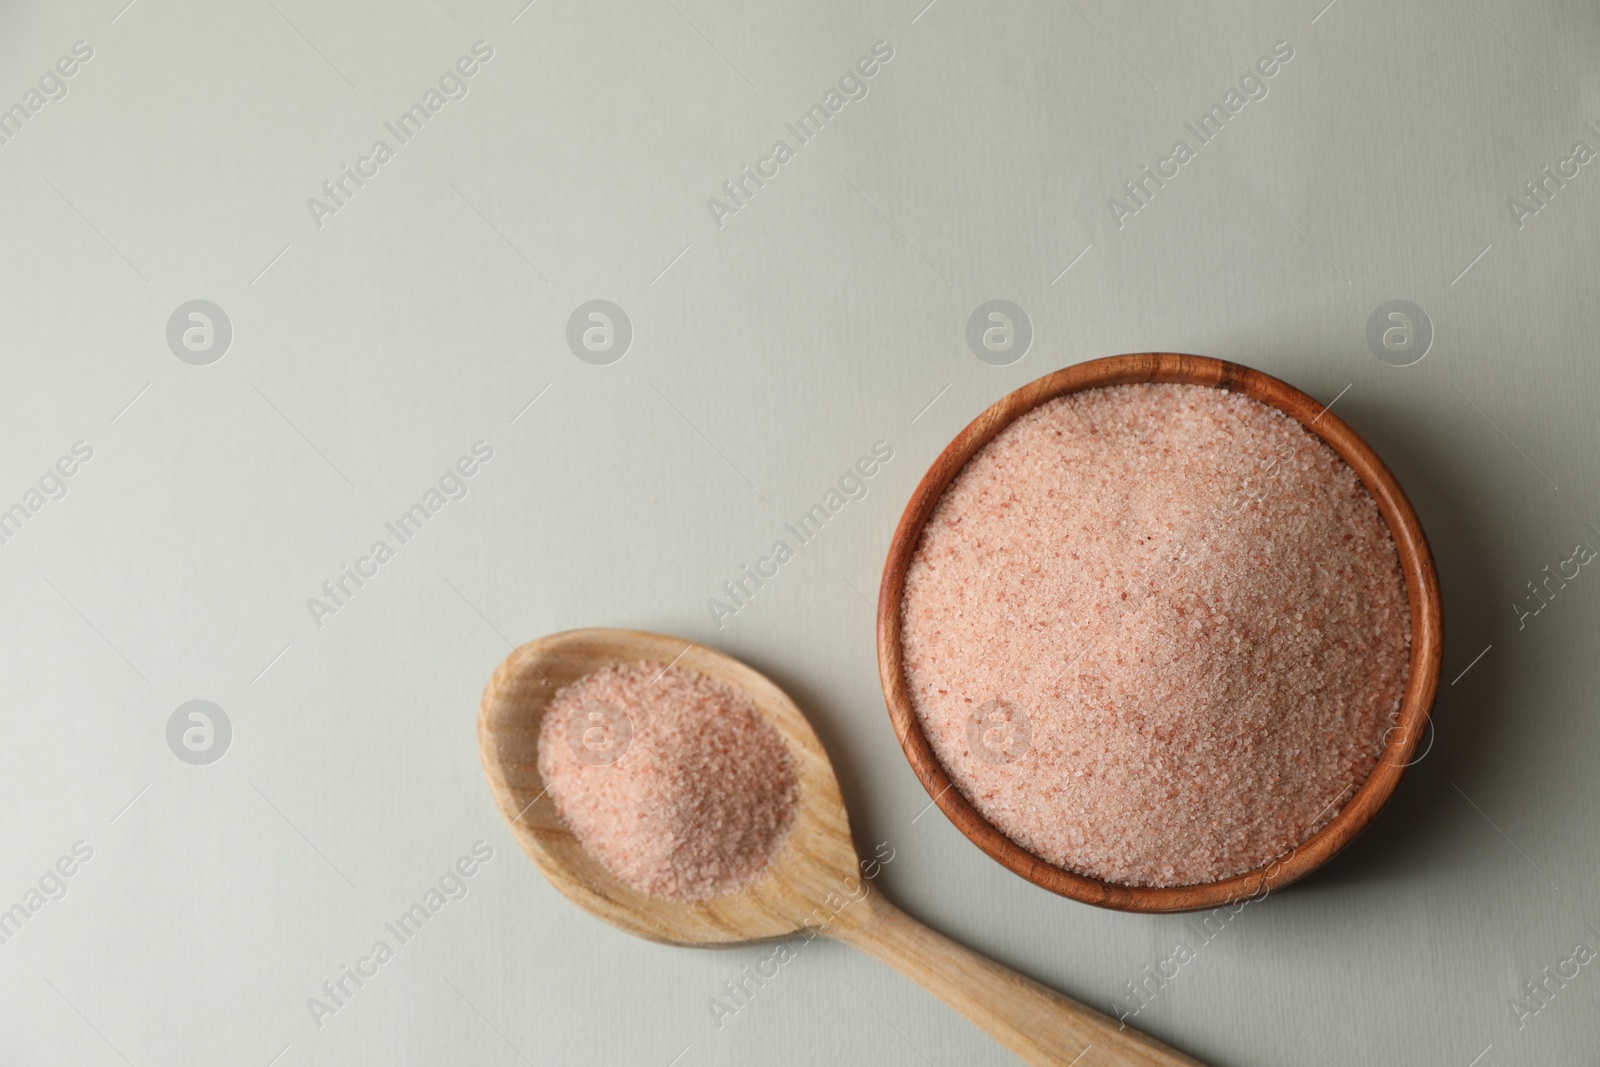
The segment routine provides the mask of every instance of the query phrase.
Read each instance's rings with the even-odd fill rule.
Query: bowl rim
[[[966,426],[934,460],[911,496],[895,530],[886,559],[877,605],[877,638],[880,677],[889,714],[908,761],[932,799],[955,826],[994,860],[1040,887],[1084,903],[1132,912],[1172,912],[1202,910],[1262,896],[1302,878],[1337,854],[1367,826],[1394,793],[1426,731],[1441,671],[1443,638],[1441,598],[1433,558],[1425,535],[1405,492],[1374,450],[1329,407],[1273,376],[1242,365],[1210,357],[1173,353],[1132,353],[1091,360],[1048,373],[1001,397]],[[1378,763],[1332,819],[1306,841],[1255,869],[1223,880],[1178,887],[1139,887],[1101,881],[1058,866],[1026,850],[989,822],[954,785],[928,742],[912,705],[902,663],[900,609],[907,570],[926,521],[951,481],[973,455],[1020,416],[1055,398],[1087,389],[1134,383],[1199,384],[1249,396],[1289,415],[1324,442],[1352,468],[1373,497],[1393,539],[1406,587],[1411,620],[1410,670],[1396,719]]]

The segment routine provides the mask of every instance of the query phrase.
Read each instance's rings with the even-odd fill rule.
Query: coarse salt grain
[[[587,851],[624,884],[646,895],[676,901],[701,901],[725,895],[757,880],[780,848],[794,820],[799,792],[793,759],[776,729],[761,716],[751,698],[728,684],[686,668],[655,663],[634,663],[603,667],[558,690],[546,711],[540,731],[538,768],[558,813]]]
[[[908,570],[901,608],[905,673],[914,708],[932,748],[960,791],[986,819],[1024,848],[1057,865],[1119,885],[1171,887],[1214,881],[1251,870],[1296,847],[1334,816],[1377,763],[1409,671],[1409,607],[1394,545],[1373,499],[1348,465],[1297,421],[1251,398],[1204,386],[1142,384],[1086,390],[1050,401],[1014,421],[963,466],[931,513]]]

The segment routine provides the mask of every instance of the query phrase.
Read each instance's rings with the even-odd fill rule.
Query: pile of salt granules
[[[700,901],[728,894],[756,880],[778,851],[793,822],[799,797],[793,758],[775,728],[763,719],[749,695],[693,670],[650,662],[603,667],[558,690],[546,711],[539,738],[539,770],[558,813],[585,849],[620,881],[643,894],[676,901]]]
[[[938,758],[962,793],[991,823],[1035,856],[1094,878],[1132,886],[1183,886],[1239,875],[1284,854],[1329,821],[1375,766],[1409,672],[1409,609],[1393,542],[1372,498],[1346,463],[1295,420],[1251,398],[1199,385],[1130,385],[1085,391],[1053,400],[1018,419],[968,461],[935,506],[908,571],[902,607],[905,671],[916,713]]]

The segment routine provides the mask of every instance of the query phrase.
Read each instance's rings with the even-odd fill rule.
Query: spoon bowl
[[[859,892],[858,862],[842,797],[828,757],[806,718],[781,689],[742,662],[706,647],[665,635],[617,629],[583,629],[554,634],[521,646],[496,670],[485,692],[480,710],[479,735],[482,760],[498,805],[524,850],[561,892],[584,909],[637,936],[669,944],[706,945],[778,938],[798,933],[812,923],[811,912],[832,893]],[[800,794],[794,822],[781,850],[754,883],[733,894],[702,902],[679,902],[647,896],[621,882],[587,852],[557,814],[538,768],[538,743],[544,713],[557,690],[604,666],[639,662],[674,663],[732,686],[752,697],[760,715],[778,731],[793,757]]]
[[[873,889],[853,843],[846,809],[830,761],[802,712],[775,684],[745,664],[713,649],[667,635],[619,629],[583,629],[554,634],[518,647],[497,669],[483,694],[479,718],[480,753],[495,800],[523,849],[562,893],[585,910],[630,933],[667,944],[709,946],[823,934],[878,957],[941,998],[1029,1064],[1074,1064],[1092,1045],[1096,1063],[1146,1067],[1202,1067],[1195,1060],[960,945],[913,920]],[[795,821],[777,853],[754,881],[727,895],[699,902],[678,902],[647,896],[623,884],[590,855],[559,817],[538,768],[539,728],[559,689],[605,666],[636,663],[674,663],[735,687],[751,697],[760,715],[777,730],[793,757],[799,790]]]

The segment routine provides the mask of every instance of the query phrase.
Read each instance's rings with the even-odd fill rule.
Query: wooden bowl
[[[1262,895],[1305,876],[1344,848],[1373,818],[1395,790],[1426,729],[1441,670],[1442,610],[1435,567],[1425,535],[1405,494],[1380,458],[1345,422],[1312,397],[1265,373],[1212,358],[1168,353],[1142,353],[1092,360],[1048,374],[1003,397],[972,421],[936,459],[912,495],[894,534],[880,587],[877,622],[880,675],[890,716],[909,762],[933,800],[962,832],[999,863],[1043,888],[1085,903],[1126,911],[1171,912],[1204,909]],[[926,738],[912,703],[902,664],[901,605],[907,571],[926,522],[949,484],[967,461],[1014,420],[1043,403],[1079,390],[1133,383],[1172,383],[1210,386],[1249,396],[1288,414],[1329,445],[1353,469],[1376,502],[1392,536],[1407,589],[1411,621],[1410,670],[1394,728],[1373,771],[1333,819],[1295,849],[1254,870],[1219,881],[1170,888],[1129,886],[1098,880],[1052,864],[1021,847],[981,815],[951,781]]]

